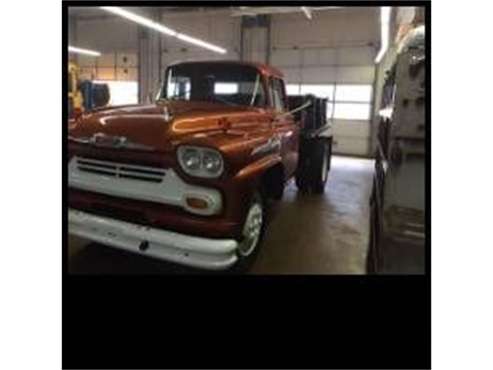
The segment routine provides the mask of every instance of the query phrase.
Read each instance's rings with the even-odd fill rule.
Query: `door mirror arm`
[[[282,113],[278,115],[274,118],[274,121],[277,121],[286,117],[292,114],[307,108],[312,105],[312,102],[310,101],[307,102],[289,111]]]

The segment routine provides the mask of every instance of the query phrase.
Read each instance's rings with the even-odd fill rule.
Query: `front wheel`
[[[265,222],[265,210],[264,203],[260,195],[257,191],[253,196],[248,210],[246,216],[242,231],[242,236],[239,242],[237,251],[238,261],[233,267],[233,271],[240,272],[246,272],[251,267],[257,256],[264,232]]]

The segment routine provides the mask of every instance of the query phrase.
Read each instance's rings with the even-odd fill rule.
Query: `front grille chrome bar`
[[[78,170],[81,171],[104,175],[119,178],[123,178],[153,182],[162,182],[165,175],[165,170],[160,168],[119,163],[115,162],[98,160],[80,157],[76,157],[76,162]]]

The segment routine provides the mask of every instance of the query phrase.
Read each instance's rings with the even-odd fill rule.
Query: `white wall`
[[[87,20],[78,20],[76,31],[76,42],[78,46],[100,51],[103,55],[97,58],[88,56],[78,55],[77,61],[81,69],[81,77],[85,78],[101,80],[118,80],[137,81],[138,68],[137,45],[138,47],[137,32],[138,28],[136,24],[119,18],[114,18],[110,17],[105,19]]]
[[[222,59],[235,60],[239,59],[240,45],[240,18],[230,16],[229,10],[225,11],[217,11],[171,14],[164,12],[161,19],[163,23],[170,27],[188,35],[199,38],[224,48],[227,50],[227,54],[223,55],[201,48],[197,47],[174,38],[162,37],[162,65],[163,69],[168,65],[178,61],[191,60],[201,60]]]

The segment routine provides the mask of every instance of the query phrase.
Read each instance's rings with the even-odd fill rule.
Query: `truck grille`
[[[122,178],[158,183],[162,181],[165,175],[165,170],[160,168],[134,165],[92,159],[79,157],[76,159],[77,169],[80,171],[118,178]]]

